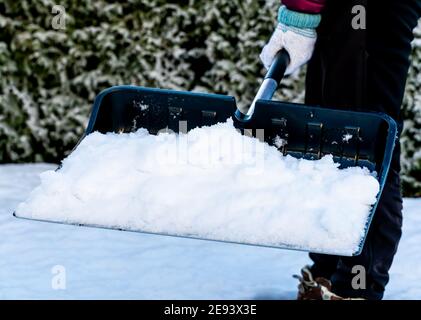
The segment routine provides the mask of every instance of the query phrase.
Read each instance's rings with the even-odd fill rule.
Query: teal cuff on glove
[[[302,13],[290,10],[284,5],[279,8],[278,15],[278,22],[285,25],[297,28],[308,29],[314,29],[318,27],[321,21],[321,14],[310,14]]]
[[[292,26],[289,26],[282,23],[279,23],[277,28],[278,28],[284,32],[290,31],[300,35],[303,36],[310,38],[315,38],[317,37],[317,33],[315,29],[311,28],[300,28]]]

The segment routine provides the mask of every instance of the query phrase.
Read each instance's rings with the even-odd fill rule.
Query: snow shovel
[[[179,122],[183,121],[187,127],[183,129],[188,131],[198,127],[213,125],[231,118],[234,120],[234,125],[244,133],[256,135],[257,129],[264,129],[264,141],[274,146],[275,137],[282,139],[288,143],[278,146],[278,150],[285,155],[312,160],[317,160],[326,155],[332,155],[335,162],[339,163],[341,168],[356,166],[364,167],[376,172],[380,188],[376,203],[371,209],[357,249],[348,256],[360,254],[382,190],[385,184],[397,133],[396,122],[388,116],[382,113],[346,111],[271,100],[281,81],[289,61],[289,57],[287,51],[281,51],[276,57],[261,86],[250,108],[237,108],[234,97],[221,95],[178,91],[131,86],[116,86],[105,90],[96,97],[85,136],[97,131],[101,133],[113,132],[118,133],[126,133],[133,132],[140,128],[146,128],[150,134],[156,134],[165,127],[177,133],[180,129]],[[282,248],[327,253],[337,253],[287,244],[278,244],[275,248]],[[253,245],[274,247],[264,244],[253,243]]]

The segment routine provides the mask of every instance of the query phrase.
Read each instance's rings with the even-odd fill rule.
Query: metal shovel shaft
[[[263,81],[251,105],[249,106],[240,107],[236,110],[235,115],[237,119],[244,122],[250,120],[254,112],[256,102],[261,99],[267,100],[271,100],[279,85],[285,73],[287,67],[290,61],[289,53],[283,48],[276,56]]]

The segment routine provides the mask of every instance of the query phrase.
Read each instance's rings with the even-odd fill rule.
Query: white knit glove
[[[285,74],[288,75],[294,72],[304,64],[308,62],[312,56],[317,38],[316,28],[320,24],[321,18],[321,14],[310,14],[293,11],[283,5],[279,8],[278,15],[278,24],[269,42],[264,47],[261,53],[260,58],[267,69],[270,67],[277,53],[284,49],[290,54],[290,63],[286,70]]]
[[[279,23],[268,43],[264,47],[260,55],[260,58],[266,68],[269,69],[276,55],[281,49],[285,49],[290,54],[290,63],[286,70],[285,75],[289,75],[299,69],[303,65],[309,61],[312,56],[317,38],[317,35],[314,29],[301,29],[289,26]]]

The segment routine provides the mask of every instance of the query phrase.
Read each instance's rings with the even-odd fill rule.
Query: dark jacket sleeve
[[[289,9],[295,11],[314,14],[319,13],[323,10],[324,6],[325,6],[326,0],[282,0],[281,2]]]

